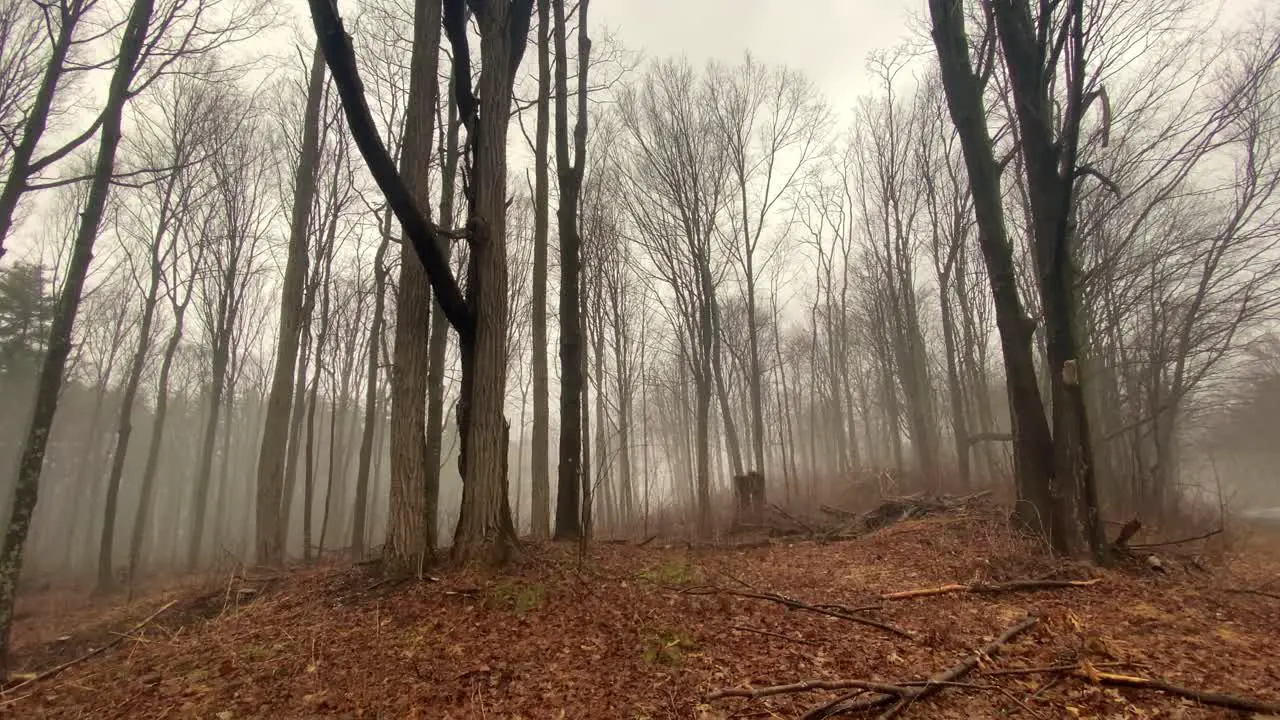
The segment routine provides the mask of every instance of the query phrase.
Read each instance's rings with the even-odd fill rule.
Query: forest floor
[[[882,704],[847,716],[870,717],[887,710],[918,718],[1206,718],[1238,715],[1161,691],[1113,686],[1116,674],[1280,704],[1280,545],[1274,536],[1207,540],[1162,550],[1163,573],[1140,562],[1110,571],[1051,561],[1011,535],[991,513],[948,515],[901,522],[851,541],[826,543],[784,538],[752,548],[598,544],[583,565],[572,546],[530,546],[514,571],[499,578],[448,570],[426,581],[386,583],[356,567],[323,566],[272,577],[223,577],[218,588],[180,585],[124,605],[70,607],[67,598],[33,595],[23,598],[14,633],[17,669],[40,672],[115,640],[109,649],[46,678],[12,681],[0,697],[0,716],[79,718],[575,718],[824,718],[817,709],[854,690],[792,691],[757,698],[711,697],[713,693],[817,680],[898,685],[898,695],[866,694],[854,699]],[[1016,625],[1025,631],[985,655],[972,671],[929,687],[930,697],[911,698],[924,680],[958,664]],[[991,584],[1028,578],[1094,580],[1088,584],[1044,590],[1007,590]],[[956,591],[904,599],[883,599],[885,593],[983,582],[989,592]],[[812,606],[788,608],[777,595]]]

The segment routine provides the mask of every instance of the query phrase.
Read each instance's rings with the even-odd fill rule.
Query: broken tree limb
[[[91,650],[86,653],[47,670],[37,673],[11,688],[5,689],[5,693],[11,693],[31,684],[50,678],[78,664],[88,660],[114,647],[141,630],[163,613],[177,603],[176,599],[167,603],[125,632],[117,634],[115,638],[99,647]]]
[[[764,600],[780,604],[788,608],[836,618],[872,627],[915,641],[920,640],[920,635],[913,631],[905,630],[883,622],[855,615],[853,613],[879,608],[872,606],[860,608],[849,608],[814,605],[775,593],[743,591],[711,586],[679,589],[683,594],[701,595],[724,594],[751,599]]]
[[[1205,539],[1222,533],[1225,529],[1219,526],[1219,528],[1194,536],[1176,540],[1152,543],[1129,545],[1129,549],[1145,549],[1178,545]]]
[[[821,504],[819,508],[821,512],[837,517],[854,520],[861,519],[858,513],[825,504]]]
[[[935,694],[973,670],[983,658],[998,653],[1002,646],[1040,622],[1038,617],[1027,617],[1004,631],[994,640],[983,647],[976,653],[943,672],[929,678],[926,684],[905,688],[903,693],[885,693],[861,700],[825,706],[805,715],[805,720],[817,720],[852,711],[892,705],[880,718],[892,718],[910,704]]]
[[[1100,672],[1095,670],[1091,673],[1082,668],[1077,668],[1072,674],[1080,678],[1103,685],[1141,689],[1154,690],[1195,701],[1204,704],[1246,712],[1269,714],[1280,714],[1280,704],[1271,703],[1255,699],[1216,692],[1197,690],[1174,685],[1163,681],[1139,677]]]
[[[1142,524],[1140,520],[1134,518],[1125,523],[1122,527],[1117,537],[1112,544],[1113,549],[1122,552],[1128,550],[1128,543],[1136,533],[1141,530]]]
[[[770,503],[769,508],[780,516],[802,528],[811,535],[817,534],[813,527],[790,514],[785,511],[777,505]]]
[[[932,588],[922,588],[883,594],[878,597],[883,600],[899,600],[946,594],[966,592],[985,594],[1031,590],[1042,590],[1089,586],[1099,583],[1101,579],[1089,580],[1023,580],[998,583],[950,584]]]

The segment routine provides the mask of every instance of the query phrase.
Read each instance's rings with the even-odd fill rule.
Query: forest
[[[824,78],[775,59],[787,50],[740,41],[735,17],[654,18],[652,24],[706,21],[732,53],[651,54],[614,21],[633,0],[0,0],[0,518],[6,519],[0,582],[0,716],[295,717],[350,713],[395,717],[801,717],[957,713],[967,717],[1218,717],[1227,710],[1280,715],[1280,667],[1265,648],[1280,628],[1276,422],[1280,422],[1280,14],[1251,0],[934,0],[901,4],[904,30],[838,73],[858,78],[856,94],[831,97]],[[794,12],[821,24],[828,0],[803,0]],[[193,665],[211,642],[222,657]]]

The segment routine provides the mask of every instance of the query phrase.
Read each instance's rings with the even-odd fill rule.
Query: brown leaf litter
[[[913,687],[964,660],[1030,615],[1039,619],[952,683],[893,706],[900,716],[927,718],[1217,718],[1233,712],[1151,690],[1107,685],[1107,677],[1138,677],[1280,704],[1280,603],[1270,597],[1280,560],[1266,549],[1229,553],[1155,573],[1139,566],[1106,571],[1049,561],[989,518],[939,516],[901,522],[849,542],[775,541],[765,547],[742,549],[597,545],[583,568],[570,547],[531,546],[516,570],[498,577],[454,570],[424,582],[378,583],[358,568],[313,568],[203,594],[169,592],[100,614],[40,615],[38,597],[24,601],[30,612],[14,626],[18,669],[37,673],[123,634],[120,643],[55,675],[0,695],[0,716],[59,718],[562,718],[799,718],[863,685]],[[810,689],[747,698],[752,689],[810,682]],[[128,629],[173,599],[177,604],[134,633]],[[968,588],[889,600],[893,594],[951,586]],[[1030,588],[1006,584],[1017,580],[1069,580]],[[911,639],[877,626],[907,630]],[[876,622],[850,622],[848,613]]]

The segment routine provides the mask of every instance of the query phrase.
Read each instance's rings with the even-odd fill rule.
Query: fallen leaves
[[[1044,620],[993,658],[981,657],[972,679],[905,711],[910,717],[1169,717],[1206,718],[1221,715],[1154,687],[1113,680],[1112,675],[1251,696],[1280,686],[1280,672],[1270,651],[1280,622],[1280,605],[1264,595],[1218,592],[1222,585],[1260,587],[1277,572],[1276,558],[1258,554],[1232,563],[1230,584],[1212,575],[1171,572],[1158,581],[1114,571],[1041,593],[961,591],[917,595],[909,602],[880,602],[879,596],[902,588],[997,587],[1056,570],[1051,563],[1003,533],[999,521],[936,519],[905,521],[851,542],[721,550],[602,545],[593,548],[588,572],[576,570],[575,548],[533,548],[533,558],[504,578],[442,572],[430,583],[406,583],[372,592],[356,570],[316,568],[277,578],[235,613],[214,609],[199,619],[165,627],[157,642],[127,641],[21,693],[0,697],[0,711],[28,717],[148,717],[181,708],[183,717],[293,717],[323,714],[423,718],[556,717],[699,718],[709,720],[747,715],[791,717],[841,696],[841,690],[815,691],[801,703],[787,695],[700,701],[716,687],[776,685],[801,678],[861,678],[879,684],[906,683],[967,656],[1032,609]],[[33,616],[41,641],[25,650],[36,661],[61,635],[79,636],[93,619],[86,614],[70,626]],[[918,632],[917,643],[838,617],[847,614]],[[701,596],[684,592],[710,582],[742,591]],[[145,610],[108,618],[114,628],[128,628]],[[834,615],[781,604],[776,597],[831,611]],[[17,627],[15,637],[35,638],[33,630]]]

